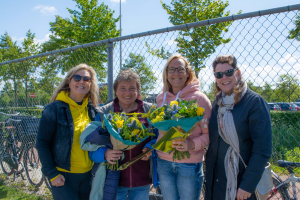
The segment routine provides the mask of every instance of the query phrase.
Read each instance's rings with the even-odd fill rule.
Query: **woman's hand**
[[[108,163],[112,164],[116,164],[116,161],[120,159],[122,155],[122,151],[120,150],[107,149],[105,153],[105,159]]]
[[[52,181],[51,182],[52,186],[57,186],[55,187],[63,186],[65,182],[65,180],[64,176],[60,174],[59,176]]]
[[[239,187],[237,194],[237,200],[243,200],[248,199],[251,195],[252,194],[248,192],[243,190],[240,188]]]
[[[186,151],[193,150],[195,148],[195,144],[194,141],[187,139],[184,141],[173,141],[172,147],[177,149],[179,151]]]
[[[152,152],[149,152],[148,154],[141,159],[142,160],[146,161],[150,159],[149,158],[152,156]],[[147,148],[145,148],[141,151],[144,153],[148,150],[150,149],[146,147]]]

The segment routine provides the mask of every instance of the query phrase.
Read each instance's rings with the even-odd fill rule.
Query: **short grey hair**
[[[139,95],[141,92],[141,84],[139,75],[135,72],[130,69],[125,69],[127,70],[122,70],[118,75],[115,81],[114,82],[113,86],[115,94],[116,94],[117,88],[120,82],[125,80],[126,81],[130,81],[134,80],[136,83],[137,88],[138,92]]]

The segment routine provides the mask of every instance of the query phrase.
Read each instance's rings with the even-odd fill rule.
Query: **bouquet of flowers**
[[[104,122],[109,133],[110,133],[110,137],[112,145],[113,145],[113,149],[118,150],[128,150],[133,148],[148,137],[154,135],[152,132],[145,128],[145,127],[138,119],[137,115],[141,113],[137,113],[132,116],[133,117],[128,117],[124,112],[122,113],[114,113],[104,114]],[[107,164],[109,169],[114,170],[118,169],[119,166],[117,161],[117,164],[112,165],[108,163]]]
[[[146,116],[151,124],[162,132],[164,135],[157,143],[153,145],[153,148],[171,154],[173,151],[173,160],[177,159],[178,160],[184,159],[185,157],[190,158],[190,155],[188,151],[181,152],[172,147],[173,141],[183,141],[187,139],[187,138],[195,128],[197,124],[202,118],[204,114],[205,109],[197,105],[196,100],[187,101],[185,100],[171,101],[169,105],[165,105],[157,108],[153,106],[146,115]]]

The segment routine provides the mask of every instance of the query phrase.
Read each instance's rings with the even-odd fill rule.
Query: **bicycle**
[[[282,160],[278,160],[276,164],[280,167],[286,168],[288,171],[290,176],[287,180],[283,181],[279,176],[272,171],[273,176],[272,178],[274,187],[269,193],[269,197],[268,195],[267,200],[272,199],[276,199],[273,197],[279,197],[277,196],[279,193],[280,199],[287,200],[297,200],[296,183],[296,182],[300,183],[300,179],[299,177],[295,177],[295,172],[294,174],[293,168],[298,167],[300,167],[300,163],[291,162]],[[290,183],[292,183],[292,185],[293,197],[290,197],[288,190],[289,187],[290,189]]]
[[[0,113],[10,117],[5,121],[7,122],[2,122],[2,137],[3,141],[2,144],[1,167],[4,173],[9,176],[14,174],[13,180],[14,182],[17,175],[21,175],[22,179],[25,180],[22,173],[24,169],[29,183],[38,188],[44,182],[44,177],[40,169],[41,165],[35,147],[35,138],[37,130],[39,119],[33,118],[29,116],[11,115],[0,112]]]

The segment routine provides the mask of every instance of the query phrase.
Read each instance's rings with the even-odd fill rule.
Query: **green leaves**
[[[120,34],[115,25],[119,20],[119,18],[113,18],[113,13],[115,12],[102,3],[98,6],[98,0],[74,0],[77,4],[78,10],[72,10],[68,8],[67,9],[70,14],[70,18],[63,19],[63,18],[57,15],[55,21],[50,23],[50,30],[52,34],[49,41],[43,44],[43,52],[56,50],[71,47],[76,45],[89,43],[116,37]],[[61,54],[59,59],[55,56],[49,58],[47,62],[49,67],[55,67],[63,73],[68,71],[71,68],[80,63],[85,63],[91,66],[95,69],[99,81],[103,82],[106,76],[106,69],[104,65],[107,61],[106,45],[102,45],[98,46],[65,53]],[[78,60],[79,56],[81,60]]]
[[[145,97],[147,93],[151,90],[155,88],[155,86],[157,78],[152,70],[152,66],[147,64],[146,61],[145,57],[139,54],[130,53],[129,56],[130,57],[126,59],[122,69],[131,69],[138,74],[139,74],[141,82],[141,91],[143,96]]]
[[[222,23],[214,24],[206,26],[197,27],[180,31],[178,37],[174,40],[177,42],[178,52],[187,58],[194,67],[197,75],[203,67],[205,69],[204,62],[214,51],[216,47],[222,44],[230,42],[230,38],[223,38],[222,34],[227,31],[232,22],[224,22]],[[230,12],[225,10],[229,4],[220,0],[172,0],[170,6],[160,1],[162,6],[170,16],[169,17],[170,22],[174,25],[178,25],[200,21],[228,16],[229,16]],[[163,47],[160,49],[152,49],[149,44],[146,43],[146,45],[148,52],[160,58],[167,59],[170,57],[171,53],[166,51]]]
[[[294,22],[294,23],[296,27],[290,31],[289,30],[289,34],[287,38],[290,39],[295,39],[299,41],[300,41],[300,13],[298,13],[298,14],[295,21]]]

